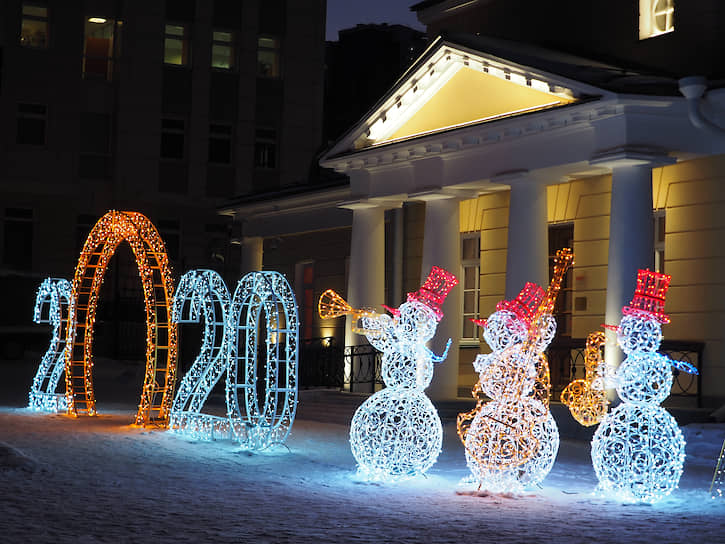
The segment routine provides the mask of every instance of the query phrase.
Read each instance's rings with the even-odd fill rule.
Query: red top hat
[[[451,289],[458,284],[457,278],[449,272],[437,266],[433,266],[425,282],[417,292],[412,293],[408,293],[407,298],[408,302],[417,301],[423,303],[433,310],[438,321],[442,320],[443,314],[440,306],[444,301]]]
[[[622,311],[624,315],[630,315],[640,313],[648,314],[662,324],[666,324],[670,323],[670,317],[664,313],[664,309],[666,294],[670,284],[671,276],[646,269],[644,270],[638,270],[636,289],[634,296],[629,306],[623,307]]]
[[[545,296],[545,291],[539,286],[531,282],[527,282],[521,291],[513,301],[509,301],[503,300],[496,305],[496,310],[507,310],[512,312],[529,327],[534,314],[542,302]],[[476,324],[482,327],[486,327],[486,320],[471,320]]]

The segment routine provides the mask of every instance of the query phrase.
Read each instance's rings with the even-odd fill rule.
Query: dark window
[[[557,322],[557,337],[570,337],[572,329],[572,307],[573,285],[573,271],[571,268],[565,275],[554,309],[554,316]],[[550,225],[548,231],[549,255],[549,279],[553,277],[554,258],[558,249],[568,248],[573,249],[574,226],[571,223]]]
[[[170,260],[174,261],[178,261],[179,257],[180,241],[180,226],[178,220],[163,220],[163,219],[158,222],[159,235],[160,234],[165,245],[167,254]]]
[[[164,63],[179,66],[185,66],[189,64],[190,45],[189,34],[189,26],[185,24],[165,24],[164,47]]]
[[[77,216],[76,231],[76,250],[80,252],[90,232],[97,221],[98,218],[94,215],[90,214],[82,214]]]
[[[122,22],[103,17],[93,16],[85,19],[83,70],[83,79],[104,79],[110,82],[113,78],[114,60],[118,55],[117,29]]]
[[[281,76],[281,66],[280,39],[268,36],[264,37],[260,36],[258,39],[258,64],[257,75],[261,77],[278,78]]]
[[[45,136],[47,109],[45,105],[35,104],[18,104],[17,117],[17,130],[16,141],[18,144],[31,145],[45,145]]]
[[[160,157],[170,159],[183,159],[185,148],[185,121],[177,119],[162,119],[161,144]]]
[[[32,266],[33,218],[33,210],[17,208],[6,208],[4,222],[3,253],[3,265],[16,270],[30,270]]]
[[[232,135],[232,130],[231,126],[222,124],[210,124],[209,138],[208,161],[212,163],[227,164],[231,163]]]
[[[284,34],[286,25],[286,0],[265,0],[259,2],[258,23],[259,32],[263,34]]]
[[[213,5],[213,22],[214,26],[221,26],[239,29],[241,28],[242,16],[242,1],[238,0],[214,0]]]
[[[24,2],[22,5],[22,14],[20,36],[20,45],[26,47],[44,49],[48,47],[48,7],[42,5]]]
[[[269,169],[273,169],[277,167],[277,130],[269,128],[259,128],[256,130],[255,145],[255,151],[254,164],[256,168]]]

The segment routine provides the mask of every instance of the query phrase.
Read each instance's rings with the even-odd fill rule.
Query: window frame
[[[255,128],[254,155],[253,165],[256,170],[262,170],[267,171],[279,169],[280,162],[279,143],[280,139],[279,131],[276,127],[268,126],[259,126]],[[258,163],[258,145],[272,144],[274,151],[274,164],[270,166]],[[264,138],[260,138],[260,131],[274,131],[274,139],[265,140]]]
[[[653,210],[653,243],[654,257],[653,255],[654,270],[660,273],[665,273],[665,265],[666,261],[665,250],[666,228],[666,209],[664,208]]]
[[[179,68],[190,68],[192,63],[191,38],[191,26],[188,22],[172,21],[165,21],[163,32],[163,52],[162,57],[164,66],[171,66]],[[181,42],[181,55],[182,61],[178,63],[167,61],[167,42],[176,41]],[[179,27],[184,30],[181,36],[169,32],[169,27]]]
[[[20,17],[20,30],[18,38],[18,43],[21,47],[38,50],[44,50],[50,48],[50,10],[47,4],[40,2],[21,2]],[[23,42],[23,32],[24,24],[26,20],[43,22],[45,25],[45,40],[43,45],[39,46]],[[45,10],[45,17],[42,16],[24,13],[24,9],[26,6],[31,7],[40,8]]]
[[[101,15],[85,15],[84,19],[83,50],[82,58],[81,75],[84,80],[107,81],[113,81],[118,59],[120,56],[120,35],[119,31],[123,21],[118,19]],[[88,37],[87,29],[89,24],[95,24],[110,25],[111,30],[110,47],[107,56],[89,56],[87,51],[88,41]],[[106,68],[105,73],[102,77],[98,72],[90,72],[86,70],[87,64],[89,60],[94,61],[106,61]],[[92,19],[102,20],[103,18],[104,22],[92,21]]]
[[[282,41],[279,36],[268,34],[260,34],[257,38],[257,65],[256,74],[258,78],[271,79],[282,79]],[[276,54],[276,73],[269,74],[267,73],[263,73],[261,69],[260,56],[262,52],[271,52]],[[266,46],[261,43],[262,40],[273,40],[276,44],[273,46]]]
[[[165,161],[182,162],[186,160],[188,152],[187,147],[188,143],[187,132],[187,121],[184,117],[168,116],[162,116],[160,126],[159,157],[160,160]],[[183,139],[182,144],[182,152],[180,157],[167,156],[163,154],[164,146],[164,134],[173,135],[181,135]],[[183,124],[183,128],[179,129],[174,127],[164,127],[164,121],[179,122]]]
[[[209,126],[208,141],[207,160],[208,164],[228,166],[233,164],[234,160],[234,149],[233,145],[234,141],[234,128],[231,122],[210,122]],[[224,140],[228,142],[229,150],[229,160],[224,162],[217,161],[213,161],[211,152],[212,144],[212,140]],[[226,132],[215,130],[215,127],[219,128],[223,127],[228,129],[228,132]]]
[[[674,32],[675,28],[675,0],[639,0],[639,41],[660,36]],[[663,30],[657,26],[657,17],[665,15],[665,20],[670,23]],[[658,9],[660,3],[664,3],[664,8]]]
[[[48,111],[48,105],[34,102],[18,102],[16,110],[16,133],[15,144],[22,146],[45,147],[47,143]],[[43,139],[42,143],[37,143],[19,142],[21,119],[32,120],[42,120],[43,124]],[[45,109],[44,113],[25,111],[21,111],[21,106],[42,107]]]
[[[227,72],[236,72],[237,68],[237,40],[237,31],[230,29],[212,28],[211,53],[210,64],[212,69]],[[214,51],[215,47],[228,47],[229,52],[231,59],[230,66],[226,67],[214,65]],[[224,33],[230,35],[230,39],[228,42],[214,38],[216,33]]]
[[[478,327],[474,325],[472,331],[473,336],[470,337],[464,336],[467,319],[480,319],[480,290],[481,284],[480,280],[481,242],[481,235],[480,231],[460,233],[461,257],[461,263],[460,272],[462,296],[461,301],[461,315],[462,323],[460,343],[461,346],[477,346],[480,342],[480,338]],[[464,258],[464,248],[465,240],[477,239],[478,253],[477,258],[472,258],[468,259]],[[468,289],[465,282],[467,269],[474,269],[475,284],[473,288]],[[466,294],[473,291],[474,308],[474,312],[466,312]]]
[[[24,271],[28,271],[33,269],[33,245],[35,234],[35,214],[33,208],[4,207],[3,212],[2,255],[0,258],[0,263],[5,267],[15,270]],[[7,249],[8,223],[25,224],[30,224],[30,245],[29,249],[28,262],[18,265],[7,258]],[[17,214],[13,214],[13,212],[21,212]]]

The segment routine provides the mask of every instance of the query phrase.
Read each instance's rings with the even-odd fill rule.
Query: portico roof
[[[506,188],[509,179],[522,173],[551,184],[608,172],[614,165],[659,164],[725,150],[722,142],[695,128],[688,119],[686,102],[677,89],[677,81],[516,42],[468,35],[439,37],[358,123],[321,156],[320,164],[351,176],[351,194],[370,199],[392,196],[410,198],[432,188],[486,192]],[[434,169],[416,163],[433,157],[439,163]]]

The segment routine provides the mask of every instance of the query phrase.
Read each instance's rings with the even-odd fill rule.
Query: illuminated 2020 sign
[[[65,366],[65,359],[67,312],[71,297],[71,285],[66,279],[46,278],[42,283],[38,291],[34,308],[34,322],[39,323],[50,323],[53,327],[51,342],[39,365],[29,393],[29,408],[38,411],[58,412],[67,410],[66,394],[56,392],[57,385]]]
[[[178,323],[197,322],[204,316],[204,332],[200,354],[182,381],[172,407],[170,425],[171,430],[199,439],[232,438],[248,449],[260,449],[285,441],[294,420],[297,396],[298,316],[294,294],[283,275],[270,271],[248,273],[240,280],[231,299],[225,284],[216,272],[209,270],[193,270],[183,276],[174,301],[174,318]],[[226,370],[226,387],[227,418],[203,413],[201,409],[211,390]]]
[[[175,290],[163,241],[153,224],[142,213],[109,211],[96,224],[88,235],[80,255],[72,284],[66,339],[67,346],[65,364],[67,411],[72,415],[97,413],[93,384],[93,343],[97,304],[106,269],[119,244],[124,241],[128,242],[134,254],[143,289],[146,320],[146,357],[145,378],[135,423],[144,425],[149,423],[166,424],[174,390],[177,354],[177,329],[171,318],[171,298]]]

